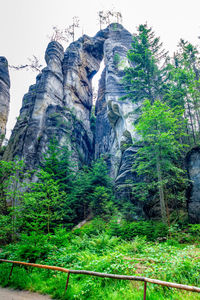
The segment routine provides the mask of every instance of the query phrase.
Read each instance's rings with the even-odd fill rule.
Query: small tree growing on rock
[[[104,11],[100,11],[98,12],[98,16],[100,28],[101,31],[103,25],[108,25],[112,23],[112,22],[121,23],[122,23],[122,16],[121,12],[115,11],[113,10],[115,9],[110,9],[112,10]]]
[[[56,27],[58,26],[53,26],[53,32],[51,36],[47,36],[49,37],[51,41],[64,42],[68,42],[72,39],[73,42],[75,39],[75,28],[79,28],[80,26],[79,21],[80,23],[80,21],[79,17],[75,16],[74,15],[72,24],[67,27],[63,29]]]

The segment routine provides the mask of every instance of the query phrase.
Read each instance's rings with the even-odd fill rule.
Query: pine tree
[[[39,168],[35,173],[37,178],[36,182],[27,183],[24,195],[20,202],[20,206],[16,209],[20,218],[17,226],[22,230],[32,230],[36,231],[41,230],[48,233],[54,229],[58,225],[69,220],[68,213],[72,210],[69,206],[69,212],[66,208],[66,204],[73,189],[73,182],[75,174],[72,163],[70,161],[70,153],[67,146],[60,146],[57,140],[55,138],[50,141],[47,151]]]
[[[179,50],[174,56],[171,64],[168,64],[168,85],[169,89],[165,96],[165,101],[172,107],[178,105],[184,108],[184,117],[187,121],[187,133],[191,135],[190,144],[195,144],[199,141],[200,117],[200,77],[199,79],[200,71],[200,60],[198,51],[196,47],[189,43],[181,40],[179,44]]]
[[[162,44],[159,37],[155,37],[155,35],[151,28],[148,28],[146,24],[138,26],[138,35],[133,36],[132,48],[128,52],[127,56],[131,66],[125,69],[125,75],[123,79],[123,83],[126,91],[127,91],[127,95],[121,98],[122,100],[127,98],[131,99],[135,103],[139,103],[145,99],[149,99],[152,104],[156,99],[162,99],[165,88],[164,82],[165,80],[165,62],[167,54],[162,48]]]
[[[51,178],[58,182],[60,190],[62,190],[66,192],[69,192],[71,188],[71,182],[72,182],[75,175],[74,171],[75,167],[75,165],[71,162],[71,158],[70,157],[72,153],[69,151],[67,146],[60,146],[58,142],[54,137],[50,142],[48,146],[48,150],[44,156],[41,166],[41,169],[51,175]]]
[[[113,200],[114,196],[113,197],[112,182],[110,178],[107,173],[108,173],[106,164],[102,158],[92,163],[91,167],[85,167],[79,171],[74,182],[74,187],[72,193],[73,208],[75,208],[76,214],[78,218],[86,219],[90,215],[101,215],[103,216],[110,212],[111,209],[110,204]]]
[[[4,236],[6,241],[11,239],[15,241],[17,229],[16,219],[16,215],[15,213],[16,207],[20,202],[23,195],[22,188],[23,190],[23,182],[26,178],[26,174],[24,174],[24,165],[23,161],[20,161],[16,159],[16,161],[5,161],[1,160],[0,163],[0,225],[2,232],[2,236]]]
[[[23,199],[17,209],[19,221],[18,222],[18,226],[25,231],[41,231],[49,233],[51,231],[55,228],[57,224],[61,223],[64,212],[62,209],[62,202],[64,194],[60,191],[59,186],[59,182],[53,179],[50,173],[45,172],[43,169],[37,172],[38,182],[29,183],[27,187],[28,187],[28,191],[24,193]]]

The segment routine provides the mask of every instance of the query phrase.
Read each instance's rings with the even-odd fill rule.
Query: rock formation
[[[87,164],[103,155],[107,161],[111,177],[115,180],[117,193],[122,197],[126,197],[129,192],[129,183],[134,177],[131,171],[131,167],[137,148],[132,146],[132,140],[134,136],[133,124],[134,118],[132,113],[134,106],[131,101],[121,101],[120,99],[125,93],[121,80],[124,74],[124,68],[128,66],[127,53],[131,46],[132,38],[131,34],[119,24],[111,24],[106,29],[99,31],[93,38],[85,35],[69,45],[65,52],[58,42],[50,42],[46,51],[45,58],[47,65],[36,78],[36,84],[30,86],[28,93],[24,96],[20,115],[12,133],[8,146],[4,155],[4,159],[12,159],[17,156],[24,160],[28,169],[34,169],[40,162],[50,140],[55,136],[61,145],[67,144],[73,155],[73,160],[77,162],[77,166]],[[96,127],[92,128],[91,124],[92,98],[92,78],[98,71],[103,58],[106,64],[100,80],[97,100],[95,109],[96,121]]]
[[[9,91],[10,87],[10,81],[8,69],[8,63],[6,59],[6,58],[1,56],[0,59],[0,147],[2,144],[3,140],[5,136],[6,130],[6,125],[8,117],[9,109],[10,95]]]
[[[60,145],[67,145],[72,154],[72,159],[76,162],[77,168],[84,164],[90,164],[92,160],[96,159],[103,155],[106,160],[109,169],[110,175],[114,180],[117,194],[121,199],[127,199],[130,195],[130,182],[141,180],[131,171],[137,147],[132,141],[137,139],[133,124],[136,116],[132,113],[136,106],[129,100],[119,100],[125,93],[122,81],[124,74],[124,68],[129,65],[127,58],[127,51],[131,48],[132,38],[131,34],[119,24],[111,24],[105,29],[99,31],[93,38],[85,35],[69,45],[65,52],[62,46],[57,41],[50,42],[46,50],[45,57],[47,65],[37,77],[35,84],[30,86],[28,93],[24,95],[21,110],[4,155],[4,159],[11,160],[16,157],[25,161],[27,169],[35,169],[41,161],[51,139],[56,138]],[[200,222],[200,150],[197,146],[187,155],[188,172],[192,183],[189,193],[189,199],[188,203],[190,222]],[[7,119],[9,100],[9,79],[7,62],[4,58],[0,58],[0,91],[1,135],[5,135],[5,126]],[[142,203],[134,203],[137,216],[156,217],[161,213],[158,200],[147,203],[144,208]],[[98,71],[103,58],[105,63],[105,67],[101,75],[95,107],[95,115],[96,121],[94,125],[92,83],[92,78]]]
[[[103,153],[107,158],[108,164],[110,167],[110,175],[114,178],[119,191],[120,186],[124,187],[127,180],[131,180],[133,175],[130,168],[132,157],[135,152],[131,147],[134,134],[133,125],[134,119],[132,114],[134,107],[133,103],[129,100],[125,101],[121,101],[120,98],[125,95],[125,91],[121,82],[124,75],[124,68],[129,65],[127,58],[127,52],[131,47],[132,35],[120,25],[112,24],[109,29],[109,34],[104,44],[104,50],[105,70],[103,71],[99,85],[99,91],[96,106],[96,121],[95,144],[95,157],[97,158]]]
[[[132,118],[129,114],[133,108],[132,102],[122,102],[118,99],[125,94],[121,82],[123,74],[123,69],[127,64],[126,54],[131,44],[132,38],[130,33],[118,24],[112,24],[105,29],[98,32],[96,36],[92,38],[85,35],[78,40],[70,44],[65,53],[60,44],[56,42],[51,42],[48,46],[46,51],[45,58],[47,65],[36,78],[36,84],[30,86],[28,93],[24,96],[19,118],[13,131],[5,156],[10,159],[16,156],[23,158],[28,166],[34,167],[40,160],[43,152],[45,152],[48,141],[54,136],[58,137],[60,143],[64,144],[66,141],[71,148],[78,162],[89,163],[92,159],[97,158],[102,154],[110,154],[111,168],[111,173],[113,177],[117,176],[121,161],[122,154],[125,149],[123,145],[132,143]],[[96,106],[96,131],[92,133],[90,120],[92,105],[92,78],[98,71],[104,57],[106,67],[101,79],[99,89],[99,95]]]
[[[62,124],[58,130],[57,126],[57,113],[61,119],[62,118],[63,104],[63,79],[61,62],[64,56],[64,51],[60,44],[53,42],[48,45],[45,56],[45,59],[47,63],[47,67],[42,70],[41,74],[38,75],[36,79],[36,84],[30,86],[28,93],[24,95],[23,100],[22,107],[20,111],[20,115],[15,126],[8,144],[4,157],[7,159],[11,159],[16,156],[24,160],[28,168],[33,168],[39,163],[42,154],[46,149],[46,144],[50,138],[55,134],[61,137],[63,133],[63,128]]]
[[[188,206],[189,222],[194,223],[200,223],[200,147],[198,146],[194,148],[188,153],[188,154],[186,158],[187,166],[189,177],[190,181],[191,179],[190,187],[188,191]]]

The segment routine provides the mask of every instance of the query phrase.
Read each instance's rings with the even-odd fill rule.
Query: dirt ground
[[[14,290],[0,287],[0,300],[48,300],[52,299],[48,296],[45,296],[37,294],[38,293],[33,293],[25,291]]]

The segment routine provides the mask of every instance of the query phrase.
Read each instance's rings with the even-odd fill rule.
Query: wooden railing
[[[0,259],[0,262],[12,263],[11,272],[10,270],[9,279],[10,279],[15,264],[20,265],[46,269],[50,270],[59,271],[66,273],[68,273],[66,285],[65,289],[65,293],[67,291],[69,280],[69,275],[72,274],[80,274],[93,276],[123,280],[127,280],[140,281],[144,282],[144,294],[143,299],[146,300],[147,283],[150,283],[168,287],[180,289],[193,292],[197,292],[200,293],[200,288],[193,286],[184,285],[180,284],[153,279],[145,277],[135,276],[121,275],[115,274],[111,274],[96,272],[85,270],[73,270],[55,266],[44,265],[38,264],[28,263],[24,262],[7,260],[3,259]]]

